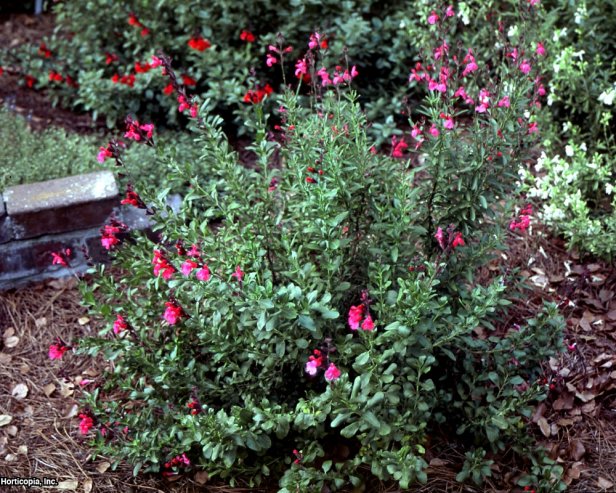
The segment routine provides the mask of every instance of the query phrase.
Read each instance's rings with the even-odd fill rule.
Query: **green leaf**
[[[299,324],[305,328],[309,330],[313,331],[317,328],[313,320],[310,316],[306,315],[299,315],[298,320]]]
[[[360,421],[356,421],[348,425],[340,431],[341,436],[345,437],[346,438],[352,438],[356,434],[359,429],[360,425]]]

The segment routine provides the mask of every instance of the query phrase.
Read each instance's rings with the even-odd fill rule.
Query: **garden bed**
[[[122,462],[112,471],[112,459],[92,456],[85,437],[80,436],[77,401],[83,380],[96,380],[108,362],[74,358],[53,361],[48,358],[49,345],[58,337],[70,344],[99,330],[100,321],[89,318],[81,304],[76,278],[45,282],[28,289],[0,294],[0,376],[0,414],[12,416],[11,424],[0,427],[0,477],[52,477],[69,490],[102,493],[121,491],[175,491],[185,493],[197,491],[230,492],[275,490],[275,484],[268,488],[231,488],[218,481],[206,481],[206,475],[198,472],[166,478],[156,475],[132,475],[132,467]],[[616,289],[616,269],[601,263],[583,261],[565,251],[561,241],[550,237],[540,226],[530,236],[512,238],[506,266],[522,268],[531,290],[511,312],[520,314],[533,313],[545,299],[563,303],[563,313],[567,315],[567,342],[575,347],[549,363],[565,378],[557,376],[546,385],[554,385],[547,400],[536,409],[528,430],[536,436],[537,444],[550,450],[550,456],[565,466],[565,477],[572,492],[611,491],[616,482],[616,424],[616,301],[613,294]],[[428,484],[411,488],[410,492],[462,491],[455,478],[464,457],[456,447],[435,436],[426,454],[430,464]],[[485,486],[491,491],[510,491],[517,467],[507,451],[495,459],[494,478]],[[366,491],[383,492],[396,490],[391,486],[377,481],[366,483]],[[464,491],[485,491],[466,486]]]

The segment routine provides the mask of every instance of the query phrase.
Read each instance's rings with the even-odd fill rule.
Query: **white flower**
[[[517,36],[518,34],[518,26],[516,25],[514,25],[510,27],[507,34],[509,38],[512,38]]]
[[[531,118],[530,117],[530,113],[527,109],[525,112],[524,110],[524,117],[527,119]]]
[[[567,145],[565,148],[565,152],[568,157],[572,157],[574,155],[574,151],[572,147],[573,146]]]
[[[607,195],[611,195],[613,191],[613,185],[610,183],[606,183],[605,187],[605,191]]]
[[[580,146],[580,149],[585,152],[587,151],[587,147],[584,141]]]
[[[612,89],[611,90],[602,92],[599,96],[598,98],[599,102],[601,102],[606,105],[611,106],[613,103],[616,96],[616,90]]]

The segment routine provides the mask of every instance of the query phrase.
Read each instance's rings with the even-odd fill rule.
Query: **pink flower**
[[[428,19],[427,19],[429,24],[432,25],[436,24],[440,18],[439,17],[437,13],[433,10],[428,17]]]
[[[499,100],[497,104],[498,107],[504,107],[509,108],[510,106],[510,100],[508,96],[505,96]]]
[[[147,138],[151,138],[153,134],[154,126],[152,123],[148,123],[150,124],[145,124],[140,126],[139,128],[144,132],[146,132],[146,134]]]
[[[237,281],[241,283],[243,279],[244,274],[245,274],[241,269],[239,265],[238,265],[235,270],[235,271],[232,275],[233,278],[234,276],[237,280]]]
[[[460,232],[456,232],[454,236],[454,238],[452,242],[452,247],[455,248],[458,246],[465,246],[465,243],[461,233]]]
[[[322,67],[318,72],[317,70],[317,74],[321,79],[321,83],[322,87],[327,87],[325,86],[330,85],[333,83],[325,67]]]
[[[118,314],[116,319],[113,325],[113,331],[116,335],[125,330],[128,328],[128,324],[122,316]]]
[[[341,375],[341,374],[340,370],[336,367],[334,363],[330,363],[330,365],[329,366],[325,372],[325,379],[330,382],[337,380]]]
[[[184,276],[189,276],[193,269],[197,268],[198,266],[197,262],[196,262],[192,260],[187,260],[182,263],[181,267],[181,271]]]
[[[362,330],[367,331],[371,331],[375,328],[374,323],[369,313],[364,320],[361,326]]]
[[[190,108],[190,114],[192,118],[196,118],[198,115],[198,106],[195,102]]]
[[[107,250],[109,250],[116,246],[116,245],[120,243],[119,239],[114,235],[112,234],[104,234],[101,238],[101,243],[103,247]]]
[[[540,0],[528,0],[529,5],[531,6],[535,6],[539,4],[540,2]]]
[[[305,370],[309,375],[314,376],[316,375],[319,367],[319,362],[315,359],[308,361],[305,366]]]
[[[455,125],[452,117],[443,113],[441,113],[440,117],[445,120],[443,124],[444,128],[449,130],[453,129]]]
[[[310,35],[310,37],[309,44],[308,42],[309,49],[314,49],[319,47],[321,35],[317,32],[316,32]]]
[[[462,75],[465,77],[469,74],[478,70],[478,65],[477,65],[473,54],[471,49],[468,49],[467,54],[464,59],[463,61],[466,65],[463,71]]]
[[[474,108],[477,113],[484,113],[487,111],[488,107],[486,104],[482,103]]]
[[[537,42],[536,52],[537,56],[545,56],[546,52],[544,44],[541,42]]]
[[[68,258],[71,254],[71,249],[67,248],[65,250],[57,253],[55,252],[51,252],[52,258],[52,265],[60,265],[64,267],[69,267]]]
[[[359,74],[356,68],[356,66],[352,66],[350,74],[352,79],[358,76]]]
[[[445,15],[447,17],[451,17],[455,15],[455,12],[452,5],[449,5],[446,10]]]
[[[348,316],[348,324],[352,330],[356,330],[359,328],[361,320],[363,317],[364,309],[364,305],[362,304],[357,306],[351,306]]]
[[[440,247],[441,247],[444,251],[445,247],[444,233],[441,227],[438,227],[436,232],[434,236],[435,238],[438,242]]]
[[[309,356],[308,361],[305,366],[305,370],[309,375],[314,376],[317,374],[318,370],[323,364],[323,359],[321,351],[317,349],[313,350],[313,355]]]
[[[97,162],[102,163],[108,158],[114,157],[111,151],[108,147],[100,147],[100,151],[97,155]]]
[[[83,413],[79,414],[80,421],[81,419],[79,426],[81,434],[85,435],[86,434],[88,433],[90,429],[94,426],[94,423],[92,417],[87,414]]]
[[[197,245],[196,244],[192,244],[191,248],[186,252],[187,255],[193,257],[200,257],[201,254]]]
[[[531,70],[531,66],[530,62],[526,59],[524,59],[521,63],[519,67],[520,71],[522,71],[526,76]]]
[[[53,360],[56,359],[62,359],[63,355],[66,351],[70,349],[70,347],[66,346],[60,342],[56,343],[58,344],[51,345],[49,346],[49,350],[48,354],[49,358]]]
[[[435,124],[432,124],[429,130],[429,132],[433,137],[437,137],[440,135],[440,131],[439,130]]]
[[[154,55],[153,55],[151,59],[151,63],[150,64],[151,68],[156,68],[162,65],[164,65],[163,64],[162,60],[158,57]]]
[[[297,61],[295,66],[296,68],[295,73],[296,78],[300,78],[308,73],[308,69],[306,59],[304,58]]]
[[[421,138],[421,130],[418,124],[417,124],[412,128],[411,132],[411,136],[416,139]]]
[[[178,110],[178,111],[182,113],[186,110],[190,109],[190,105],[185,96],[180,94],[177,99],[178,103],[179,103]]]
[[[175,325],[184,315],[183,309],[173,301],[165,302],[166,309],[163,316],[166,321],[171,325]]]
[[[528,132],[529,134],[538,133],[539,131],[538,126],[536,122],[532,122],[534,123],[530,123],[528,127]]]
[[[196,276],[199,281],[207,281],[210,279],[211,275],[210,271],[207,265],[205,265],[197,272]]]
[[[268,53],[266,57],[266,64],[268,67],[272,67],[273,65],[277,63],[277,60],[272,54]]]

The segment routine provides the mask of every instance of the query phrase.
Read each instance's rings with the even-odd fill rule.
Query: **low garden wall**
[[[110,170],[91,173],[53,180],[9,187],[0,193],[0,291],[21,286],[30,282],[52,277],[61,277],[85,271],[92,262],[104,261],[107,255],[100,241],[100,229],[112,215],[133,229],[146,229],[150,224],[142,211],[126,206],[121,206],[118,186]],[[52,264],[52,252],[59,252],[67,248],[71,249],[70,268]]]

